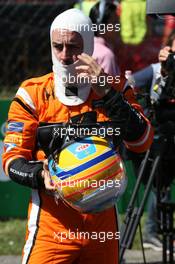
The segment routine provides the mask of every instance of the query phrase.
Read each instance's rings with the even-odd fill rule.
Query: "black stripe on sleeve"
[[[15,97],[13,100],[14,101],[21,105],[28,113],[30,113],[36,120],[37,118],[29,107],[23,103],[20,99]]]

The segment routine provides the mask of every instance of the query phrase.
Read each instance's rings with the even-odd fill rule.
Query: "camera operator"
[[[170,184],[175,176],[175,168],[174,164],[175,160],[175,31],[173,31],[169,38],[168,45],[161,49],[159,53],[159,61],[161,64],[161,77],[158,88],[158,92],[159,96],[158,100],[155,105],[156,119],[158,123],[160,133],[164,135],[167,139],[166,150],[166,157],[163,165],[163,169],[166,170],[167,180],[166,184]]]
[[[170,35],[167,42],[167,46],[160,50],[158,63],[152,64],[145,68],[139,71],[132,74],[129,78],[125,85],[124,89],[131,85],[135,91],[141,99],[145,114],[152,117],[155,128],[155,134],[154,141],[152,146],[153,158],[155,158],[160,151],[159,137],[161,132],[165,132],[165,129],[169,134],[172,129],[173,123],[172,119],[175,118],[175,113],[173,109],[175,109],[175,104],[172,99],[171,102],[167,102],[165,107],[164,102],[162,107],[162,94],[165,98],[165,92],[161,93],[160,90],[163,89],[163,84],[165,84],[168,78],[167,73],[164,67],[164,64],[167,60],[169,54],[174,54],[171,52],[175,52],[175,29]],[[150,192],[148,203],[148,213],[144,229],[144,242],[143,244],[144,248],[151,248],[157,251],[162,251],[162,243],[158,235],[158,229],[157,208],[157,204],[156,193],[153,191]],[[162,177],[164,181],[166,180],[165,184],[167,187],[172,180],[171,176],[175,175],[173,164],[170,159],[172,155],[174,146],[171,142],[167,146],[166,154],[167,158],[162,165],[164,169],[160,168],[157,174],[160,180]],[[124,154],[125,159],[132,160],[136,174],[137,175],[140,166],[144,155],[137,154],[132,152],[125,149]],[[148,170],[144,176],[144,184],[146,181],[149,176],[149,172]],[[152,106],[152,102],[157,110],[156,117]],[[169,194],[166,189],[165,199],[168,199]],[[174,62],[174,77],[175,75],[175,60]],[[175,88],[175,80],[174,82],[174,90]]]
[[[173,134],[174,136],[175,128],[175,31],[173,31],[169,38],[168,45],[161,49],[159,55],[159,61],[161,64],[161,79],[157,90],[158,96],[159,94],[158,101],[156,106],[157,116],[158,121],[160,124],[160,129],[163,129],[163,133]],[[161,115],[159,115],[160,110],[161,111]],[[167,129],[166,127],[167,124]]]

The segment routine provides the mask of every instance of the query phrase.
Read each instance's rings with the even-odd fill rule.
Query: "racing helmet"
[[[126,179],[125,169],[120,155],[115,151],[112,143],[107,139],[96,136],[89,136],[82,138],[75,138],[73,142],[64,147],[61,151],[56,151],[49,160],[48,165],[51,178],[55,185],[59,196],[65,203],[82,213],[93,213],[102,211],[113,206],[117,200],[125,190],[127,180]]]

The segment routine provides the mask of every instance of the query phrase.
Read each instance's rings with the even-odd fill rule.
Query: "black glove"
[[[10,162],[8,169],[9,177],[14,181],[17,183],[22,184],[22,185],[36,189],[40,188],[44,186],[44,182],[41,176],[41,174],[43,167],[43,162],[33,161],[30,162],[23,158],[18,158]]]
[[[102,99],[95,101],[94,102],[94,107],[103,107],[105,110],[108,117],[113,121],[119,124],[122,138],[127,141],[134,141],[141,137],[144,133],[147,126],[146,122],[139,112],[132,107],[123,96],[120,92],[118,92],[115,90],[111,89]]]

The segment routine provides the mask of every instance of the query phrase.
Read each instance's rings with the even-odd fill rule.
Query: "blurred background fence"
[[[13,94],[22,81],[28,78],[39,76],[47,73],[52,70],[49,33],[50,25],[55,16],[67,9],[72,8],[76,3],[81,8],[82,5],[78,4],[79,0],[50,0],[36,1],[29,0],[4,1],[0,0],[0,83],[0,92],[9,93]],[[164,22],[152,20],[145,25],[148,29],[144,39],[139,45],[129,45],[119,40],[115,50],[116,57],[118,58],[118,63],[122,72],[126,70],[126,66],[133,71],[138,70],[156,61],[157,61],[157,56],[161,43],[162,31]],[[85,0],[81,2],[92,5],[97,1],[95,0]],[[126,18],[121,25],[121,29],[129,19]],[[146,56],[149,52],[150,56]],[[150,46],[150,39],[152,44]],[[123,0],[119,1],[122,3]]]
[[[51,63],[50,44],[49,35],[50,25],[55,16],[67,9],[73,7],[76,1],[66,0],[57,1],[0,1],[0,30],[1,34],[0,39],[0,71],[1,75],[0,80],[0,90],[12,90],[16,86],[20,84],[20,82],[28,78],[45,74],[51,71]]]

